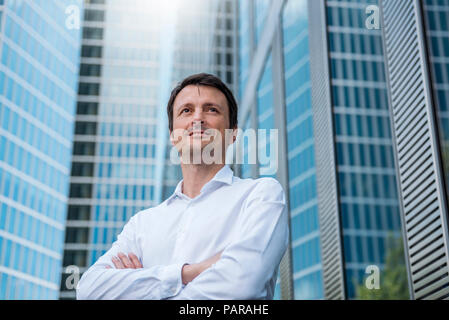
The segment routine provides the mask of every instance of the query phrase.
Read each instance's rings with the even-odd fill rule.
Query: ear
[[[173,130],[170,130],[169,128],[169,134],[170,144],[171,142],[172,146],[175,146],[173,139],[172,133],[173,135]]]
[[[233,143],[235,142],[237,137],[237,132],[238,128],[236,125],[233,129],[233,138],[232,143]]]

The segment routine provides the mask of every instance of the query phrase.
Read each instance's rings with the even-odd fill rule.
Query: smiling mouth
[[[203,135],[204,133],[204,131],[194,131],[190,133],[189,132],[189,136],[198,135]]]

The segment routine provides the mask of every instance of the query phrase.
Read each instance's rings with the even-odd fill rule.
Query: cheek
[[[221,130],[224,128],[227,128],[229,124],[229,120],[224,116],[220,115],[219,116],[215,115],[217,116],[210,117],[207,119],[210,126],[218,129]]]
[[[186,121],[186,120],[181,118],[177,118],[173,120],[173,127],[174,129],[179,128],[184,128]]]

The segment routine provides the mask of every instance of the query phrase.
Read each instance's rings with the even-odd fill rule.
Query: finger
[[[125,267],[121,261],[121,260],[114,256],[113,258],[112,256],[112,261],[114,265],[117,269],[124,269]]]
[[[221,257],[222,251],[219,252],[212,257],[213,262],[214,261],[218,261]]]
[[[128,255],[131,261],[135,267],[136,268],[141,268],[143,267],[138,258],[135,254],[131,253],[128,254]]]
[[[133,264],[130,261],[126,255],[122,253],[118,253],[118,256],[123,264],[125,268],[135,268]]]
[[[212,256],[204,261],[204,263],[206,267],[209,267],[215,263],[220,259],[220,256],[218,254],[214,254],[216,255]]]

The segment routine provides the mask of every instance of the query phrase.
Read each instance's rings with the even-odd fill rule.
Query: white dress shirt
[[[77,299],[272,299],[279,265],[288,245],[288,219],[284,192],[278,181],[272,178],[242,179],[235,176],[229,166],[225,165],[210,181],[203,186],[199,195],[192,199],[182,193],[182,181],[179,182],[174,193],[160,205],[139,212],[129,220],[110,249],[92,266],[84,273],[77,287]],[[182,282],[181,270],[184,264],[198,263],[223,250],[221,257],[217,262],[197,276],[193,281],[184,286]],[[113,264],[111,258],[120,252],[136,254],[144,268],[136,269],[116,269]]]

